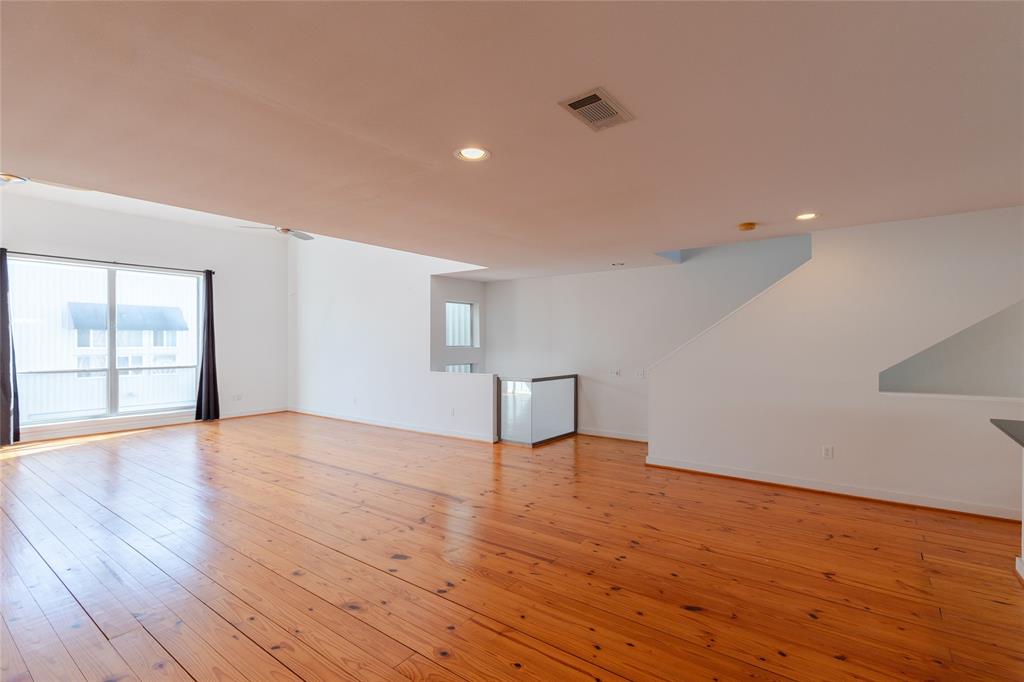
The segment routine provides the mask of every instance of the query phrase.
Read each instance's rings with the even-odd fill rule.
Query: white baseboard
[[[224,419],[229,419],[239,417],[245,417],[271,414],[290,411],[288,407],[282,406],[276,406],[278,407],[261,408],[249,410],[235,411],[222,411],[221,418]]]
[[[834,483],[716,465],[653,457],[648,454],[647,463],[653,465],[778,484],[826,492],[830,492],[951,511],[955,511],[1016,520],[1021,519],[1021,510],[1017,508],[988,505],[974,502],[924,496],[898,491]]]
[[[427,427],[420,425],[388,420],[381,420],[347,414],[308,409],[303,407],[289,407],[288,410],[293,412],[310,415],[402,430],[433,435],[446,436],[488,443],[494,443],[494,435]]]
[[[588,435],[626,440],[647,443],[649,438],[644,434],[638,434],[591,428],[579,428],[578,433],[582,435]]]

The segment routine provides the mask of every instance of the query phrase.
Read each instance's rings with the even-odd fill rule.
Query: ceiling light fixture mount
[[[753,222],[743,222],[738,225],[738,229],[741,231],[751,231],[756,229],[759,223]]]
[[[796,220],[803,221],[812,220],[820,216],[819,214],[812,212],[805,212],[807,213],[802,213],[795,216]]]
[[[613,267],[620,267],[625,265],[625,263],[623,262],[615,262],[611,263],[612,268]]]
[[[20,184],[21,183],[27,182],[27,178],[9,173],[0,172],[0,185]]]
[[[465,147],[456,150],[454,153],[455,157],[464,161],[480,161],[485,160],[490,157],[490,152],[486,149],[479,147]]]

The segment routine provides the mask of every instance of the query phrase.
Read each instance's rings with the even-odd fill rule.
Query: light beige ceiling
[[[489,266],[488,277],[508,277],[660,263],[654,252],[833,227],[1023,203],[1022,3],[409,3],[2,3],[2,10],[2,170],[27,176]],[[600,84],[637,116],[627,124],[595,134],[556,103]],[[472,142],[492,150],[491,160],[474,164],[457,161],[451,151]],[[764,223],[756,233],[739,233],[734,225],[747,219]],[[818,211],[823,217],[809,225],[792,220],[802,211]]]

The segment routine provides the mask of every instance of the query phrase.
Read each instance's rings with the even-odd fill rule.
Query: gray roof
[[[180,308],[175,307],[136,305],[116,305],[117,319],[116,323],[119,330],[187,330],[188,328]],[[107,304],[97,303],[68,302],[72,325],[76,329],[107,329]]]

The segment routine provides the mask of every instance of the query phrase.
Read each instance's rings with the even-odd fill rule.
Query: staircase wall
[[[813,234],[813,259],[719,323],[675,351],[650,371],[650,463],[1013,518],[1020,516],[1021,450],[989,424],[990,417],[1024,418],[1024,401],[1010,398],[935,397],[881,393],[877,385],[880,371],[1024,299],[1024,211],[1018,207],[817,232]],[[823,458],[824,446],[834,446],[834,459]]]

